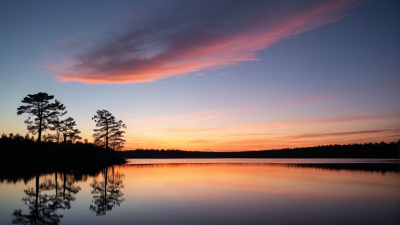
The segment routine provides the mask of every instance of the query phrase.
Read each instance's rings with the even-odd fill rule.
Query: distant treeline
[[[140,149],[127,151],[118,152],[119,155],[124,158],[399,158],[399,149],[400,141],[396,142],[386,143],[385,142],[377,143],[354,144],[342,145],[326,145],[313,147],[295,148],[290,148],[278,150],[245,151],[237,152],[209,152],[193,151],[171,150]]]
[[[25,171],[31,167],[36,169],[53,167],[59,169],[92,166],[112,166],[110,165],[125,163],[125,160],[114,151],[94,144],[78,142],[74,143],[70,142],[65,143],[45,142],[38,143],[27,136],[13,135],[12,134],[8,135],[3,134],[0,138],[0,167],[14,164],[23,165]]]

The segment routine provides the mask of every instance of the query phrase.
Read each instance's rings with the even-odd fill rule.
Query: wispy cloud
[[[166,131],[171,132],[207,132],[217,130],[233,130],[237,131],[242,130],[264,130],[280,128],[301,126],[310,125],[324,124],[331,123],[339,123],[352,122],[373,120],[392,119],[397,119],[400,117],[396,114],[388,114],[384,115],[362,116],[353,116],[330,118],[307,118],[287,120],[274,121],[261,123],[247,124],[226,126],[216,127],[192,128],[180,129],[169,129]]]
[[[223,135],[226,136],[269,136],[274,134],[239,134],[237,135]]]
[[[53,70],[57,79],[62,82],[77,81],[96,84],[109,83],[150,82],[163,78],[211,69],[235,65],[248,61],[258,60],[255,54],[258,50],[266,48],[281,40],[344,18],[347,9],[357,6],[361,1],[352,0],[336,1],[315,1],[311,2],[297,1],[290,4],[280,1],[273,2],[261,1],[216,1],[190,1],[153,4],[151,8],[138,13],[138,18],[134,21],[122,32],[110,32],[108,37],[98,38],[91,42],[82,44],[74,44],[73,56],[64,62],[46,64],[46,68]]]
[[[338,136],[344,136],[362,134],[367,134],[378,133],[390,131],[392,130],[384,129],[380,129],[382,130],[364,130],[360,131],[344,132],[331,133],[317,134],[307,134],[291,136],[286,136],[285,138],[292,139],[296,139],[313,138],[327,137]]]
[[[271,137],[248,139],[235,139],[237,140],[229,139],[224,141],[213,143],[196,143],[205,147],[212,147],[221,151],[227,151],[238,150],[242,151],[249,150],[260,150],[277,149],[291,147],[308,147],[320,145],[338,144],[359,143],[388,141],[393,141],[393,138],[386,136],[389,134],[395,134],[400,131],[397,129],[373,129],[371,130],[366,130],[350,131],[330,133],[314,133],[310,134],[286,136],[284,135],[279,135]],[[394,137],[398,137],[398,135],[394,135]]]

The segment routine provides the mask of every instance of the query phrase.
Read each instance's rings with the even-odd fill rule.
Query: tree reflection
[[[26,195],[23,200],[29,209],[29,214],[23,214],[22,210],[18,209],[13,212],[14,219],[12,221],[13,224],[36,224],[34,225],[43,224],[58,224],[63,216],[56,213],[58,209],[70,209],[71,207],[70,202],[75,200],[74,195],[78,193],[81,188],[74,186],[75,180],[72,175],[68,175],[64,172],[61,179],[64,183],[60,185],[58,182],[58,175],[56,172],[54,181],[51,179],[44,179],[46,180],[39,185],[39,175],[36,175],[36,179],[35,188],[29,188],[24,191]],[[54,191],[56,193],[50,195],[47,193]]]
[[[93,194],[93,205],[90,205],[90,210],[94,211],[97,216],[105,215],[107,211],[111,211],[117,204],[119,207],[123,200],[122,195],[124,194],[120,191],[123,187],[122,183],[124,175],[114,170],[114,166],[103,170],[104,181],[99,182],[97,179],[94,179],[92,184],[90,185],[93,189],[91,193]],[[109,174],[109,169],[111,169],[111,174]]]
[[[76,198],[73,196],[78,193],[81,189],[79,186],[74,186],[74,184],[76,181],[74,177],[70,175],[68,177],[65,171],[62,178],[63,183],[59,190],[62,192],[57,195],[62,199],[65,205],[69,210],[70,206],[70,202],[75,200]]]

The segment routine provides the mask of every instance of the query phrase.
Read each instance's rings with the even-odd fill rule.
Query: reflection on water
[[[58,224],[63,216],[56,213],[57,210],[62,207],[60,200],[57,196],[49,196],[46,194],[41,194],[42,191],[39,184],[39,176],[36,176],[36,188],[29,188],[24,191],[26,195],[23,200],[29,209],[29,213],[23,214],[22,210],[20,209],[14,211],[13,216],[15,217],[12,221],[13,224]]]
[[[130,164],[126,165],[138,168],[149,168],[156,167],[154,168],[181,167],[205,167],[209,166],[216,167],[228,167],[226,166],[235,167],[275,167],[298,168],[305,168],[327,170],[346,171],[350,171],[379,172],[383,174],[387,172],[393,172],[398,173],[400,168],[398,164],[390,163],[358,163],[354,164],[350,163],[338,163],[320,164],[322,163],[314,164],[304,164],[282,163],[175,163],[171,164]]]
[[[65,171],[61,172],[55,172],[50,175],[46,174],[41,176],[38,174],[34,177],[35,183],[35,187],[29,187],[23,191],[26,195],[22,200],[28,208],[27,210],[17,209],[12,213],[12,224],[59,224],[63,215],[59,213],[59,210],[67,210],[71,208],[71,202],[76,199],[76,195],[82,188],[74,184],[77,182],[75,175],[82,177],[80,173],[74,174],[74,171],[70,171],[70,175]],[[93,203],[90,207],[90,210],[94,211],[98,217],[104,215],[116,205],[120,206],[122,200],[123,202],[121,188],[123,188],[122,182],[124,175],[118,171],[115,172],[115,166],[111,167],[102,169],[101,174],[103,181],[98,181],[98,176],[93,177],[93,181],[90,185],[93,189],[91,193],[93,196]],[[83,176],[83,180],[87,181],[87,176]],[[26,179],[24,183],[30,183]]]
[[[99,182],[96,178],[92,180],[94,181],[89,185],[94,189],[90,192],[93,194],[93,205],[90,205],[90,209],[95,212],[97,216],[101,216],[106,214],[106,212],[112,210],[115,205],[120,206],[121,202],[125,200],[121,198],[123,194],[120,189],[123,188],[122,182],[123,174],[114,171],[114,166],[111,169],[111,174],[108,173],[109,168],[105,168],[103,172],[103,181]]]
[[[141,163],[109,167],[93,171],[75,171],[39,172],[35,175],[12,174],[8,171],[0,171],[0,224],[226,224],[384,224],[399,224],[400,196],[400,183],[399,164],[387,163],[342,163],[338,162],[325,164],[317,163],[296,164],[292,163],[232,162],[218,163],[214,162],[178,163],[169,164],[164,160],[163,164],[146,164],[144,159]]]
[[[63,215],[57,214],[57,210],[62,209],[70,209],[71,205],[70,202],[75,200],[74,195],[78,193],[81,187],[75,187],[74,184],[75,180],[72,176],[68,175],[64,172],[61,179],[61,184],[58,183],[57,173],[54,173],[54,180],[46,176],[42,183],[39,182],[39,175],[36,175],[35,180],[35,188],[31,187],[23,191],[27,195],[22,199],[28,207],[29,214],[24,214],[22,209],[14,210],[12,224],[58,224]]]
[[[348,164],[369,163],[367,164],[376,163],[400,163],[399,159],[351,159],[319,158],[311,158],[313,159],[301,158],[288,159],[278,158],[224,158],[215,158],[197,159],[179,158],[177,159],[127,159],[127,164],[142,164],[146,165],[151,164],[181,164],[183,163],[188,164],[188,163],[192,164],[199,163],[203,164],[208,163],[271,163],[297,164]]]

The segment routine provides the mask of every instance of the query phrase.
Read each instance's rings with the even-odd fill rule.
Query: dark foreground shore
[[[39,143],[28,140],[22,140],[6,138],[0,138],[0,169],[8,168],[12,167],[15,170],[25,170],[44,171],[51,168],[52,169],[60,170],[93,167],[100,168],[118,164],[122,164],[126,162],[122,157],[112,150],[103,148],[92,144],[74,143],[59,144],[51,142],[45,142]]]

